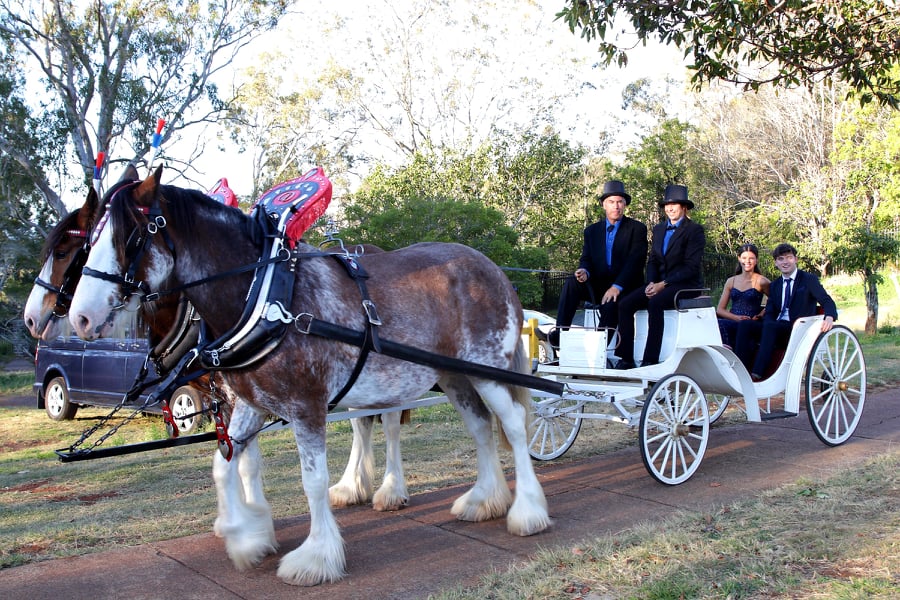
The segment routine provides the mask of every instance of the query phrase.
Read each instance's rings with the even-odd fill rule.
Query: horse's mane
[[[160,185],[158,192],[160,204],[165,204],[169,219],[183,231],[194,231],[197,221],[197,207],[204,207],[214,211],[222,212],[239,224],[243,231],[247,231],[257,239],[255,230],[258,226],[253,219],[248,218],[240,209],[226,206],[209,197],[203,192],[170,185]],[[115,195],[109,204],[110,220],[116,234],[114,242],[117,253],[123,253],[132,233],[142,222],[134,209],[133,187]]]
[[[69,230],[78,229],[78,220],[80,208],[66,215],[49,233],[42,247],[40,255],[41,264],[47,261],[49,254],[69,236]]]

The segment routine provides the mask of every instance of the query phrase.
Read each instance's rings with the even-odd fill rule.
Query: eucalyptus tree
[[[42,200],[59,216],[67,212],[62,196],[73,180],[88,183],[98,151],[117,161],[140,161],[148,154],[157,118],[168,122],[162,134],[163,143],[183,137],[220,117],[230,101],[211,80],[230,67],[239,51],[262,33],[271,30],[286,13],[291,0],[117,0],[113,2],[80,2],[76,0],[0,0],[0,32],[6,64],[13,64],[20,81],[19,92],[28,113],[25,119],[10,123],[6,112],[0,122],[0,153],[17,163],[41,194]]]
[[[672,0],[664,2],[648,2],[644,0],[564,0],[557,17],[588,42],[596,43],[602,63],[624,66],[628,64],[628,52],[638,43],[653,39],[678,47],[692,60],[693,82],[698,85],[718,80],[737,84],[748,90],[756,90],[768,84],[786,86],[809,85],[827,78],[846,82],[862,104],[873,101],[900,109],[900,73],[892,68],[900,62],[900,13],[896,0],[783,0],[774,2],[699,0]],[[620,35],[622,20],[628,21],[638,41]]]
[[[379,163],[392,166],[411,163],[415,155],[474,154],[498,132],[591,132],[596,139],[604,136],[588,120],[598,111],[594,103],[577,102],[592,90],[589,60],[563,32],[566,43],[560,43],[560,27],[553,27],[553,16],[536,2],[512,3],[490,0],[411,0],[356,3],[350,11],[344,3],[310,0],[299,6],[302,19],[288,21],[280,38],[281,50],[244,72],[242,102],[234,114],[232,135],[248,148],[253,148],[261,182],[277,179],[297,165],[325,161],[338,183],[352,189]],[[309,36],[308,20],[316,21],[316,36]]]
[[[838,198],[832,252],[839,267],[848,272],[856,273],[861,277],[867,310],[865,330],[868,334],[877,332],[879,308],[878,284],[883,280],[883,271],[891,264],[896,265],[900,259],[900,241],[897,236],[900,226],[900,112],[879,107],[866,106],[852,111],[841,121],[835,131],[835,148],[829,169],[841,183],[832,191]]]

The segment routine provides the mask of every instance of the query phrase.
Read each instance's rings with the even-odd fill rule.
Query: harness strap
[[[546,378],[516,372],[438,354],[388,340],[382,340],[383,355],[441,370],[450,371],[542,391],[561,396],[565,390],[565,384]],[[305,313],[298,316],[295,325],[299,332],[335,340],[360,347],[365,344],[365,333],[317,319],[311,314]]]
[[[366,317],[366,325],[361,350],[353,370],[348,380],[342,388],[328,403],[328,411],[332,411],[353,386],[364,368],[370,349],[381,354],[382,348],[376,327],[383,324],[376,312],[375,305],[370,298],[365,281],[369,277],[367,273],[355,259],[347,255],[333,254],[332,256],[344,267],[348,274],[358,286],[362,299],[363,312]]]

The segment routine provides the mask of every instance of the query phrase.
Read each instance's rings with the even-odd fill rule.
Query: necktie
[[[665,254],[667,251],[669,242],[677,226],[669,224],[671,225],[667,225],[663,243],[663,253]]]
[[[615,229],[615,225],[608,225],[606,231],[607,231],[606,242],[606,263],[608,268],[611,268],[612,258],[612,248],[614,241],[614,237],[613,233]]]
[[[785,287],[784,292],[784,299],[782,309],[778,319],[782,320],[788,320],[788,311],[792,296],[792,287],[791,289],[792,278],[787,278],[784,283]]]

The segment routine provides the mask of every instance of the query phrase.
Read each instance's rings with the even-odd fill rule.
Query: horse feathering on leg
[[[303,333],[298,320],[303,315],[355,331],[364,331],[366,318],[358,308],[361,294],[342,266],[306,245],[298,246],[291,311],[297,321],[274,351],[249,367],[225,373],[230,385],[248,404],[231,417],[236,455],[244,452],[239,433],[251,433],[266,412],[281,416],[291,423],[301,462],[303,487],[309,501],[311,530],[303,544],[283,557],[277,574],[288,583],[308,585],[342,578],[345,563],[342,539],[328,502],[328,475],[325,457],[325,418],[328,401],[342,388],[353,369],[359,351],[357,346]],[[529,371],[520,340],[522,313],[517,297],[504,273],[480,253],[461,245],[431,243],[359,258],[368,275],[368,291],[382,318],[381,338],[439,355],[524,373]],[[160,172],[112,200],[110,221],[100,233],[86,265],[94,271],[119,276],[133,266],[135,276],[153,291],[170,278],[178,285],[198,281],[257,261],[263,252],[259,225],[249,216],[207,200],[202,194],[159,184]],[[526,390],[461,373],[405,362],[377,353],[370,356],[357,381],[341,403],[348,408],[392,407],[425,393],[438,383],[461,414],[476,442],[478,474],[475,485],[454,504],[453,512],[463,519],[495,518],[508,510],[510,493],[499,466],[489,416],[493,412],[513,447],[516,471],[516,493],[506,524],[513,534],[530,535],[550,526],[545,499],[526,448],[526,417],[531,398]],[[216,477],[217,489],[236,506],[220,518],[227,551],[239,569],[256,563],[272,549],[271,518],[243,507],[232,460]],[[70,320],[79,336],[90,340],[107,332],[125,298],[120,284],[103,277],[83,277],[73,298]],[[241,273],[184,290],[214,336],[220,336],[239,320],[252,274]],[[158,211],[165,223],[165,235],[150,235],[137,265],[130,264],[129,240],[140,239],[149,221],[141,210]],[[221,241],[228,240],[230,252],[220,252]]]

